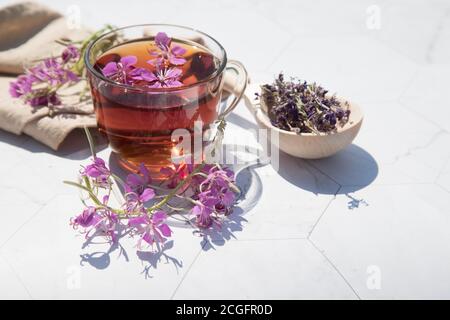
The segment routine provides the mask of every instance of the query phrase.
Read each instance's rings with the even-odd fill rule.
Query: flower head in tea
[[[159,32],[155,37],[155,43],[159,51],[149,51],[150,55],[155,57],[147,62],[155,66],[156,67],[172,65],[179,66],[184,64],[187,60],[182,56],[186,53],[186,49],[178,45],[172,45],[172,40],[167,34],[163,32]]]
[[[132,83],[136,76],[140,76],[140,72],[136,72],[135,64],[137,63],[137,57],[130,55],[121,58],[118,62],[108,62],[102,70],[103,75],[112,80],[116,82],[127,84],[132,84]]]
[[[157,68],[157,71],[154,73],[152,73],[153,77],[149,82],[148,86],[151,88],[178,87],[182,85],[180,79],[182,74],[182,70],[178,68]]]
[[[116,82],[129,85],[142,87],[155,88],[165,88],[178,87],[184,84],[180,81],[183,71],[175,66],[183,65],[186,61],[182,56],[187,50],[177,45],[172,45],[172,40],[165,33],[161,32],[155,36],[155,44],[158,49],[149,51],[149,55],[156,58],[147,61],[152,67],[151,69],[136,67],[138,60],[137,56],[131,55],[122,57],[118,62],[114,61],[108,62],[101,70],[104,76]]]
[[[290,81],[285,80],[283,74],[279,75],[272,84],[266,84],[261,87],[262,93],[258,96],[263,104],[267,107],[269,117],[273,125],[282,129],[299,133],[330,133],[336,131],[338,127],[341,127],[348,122],[350,113],[347,102],[341,102],[333,95],[328,95],[328,91],[315,83],[310,84],[305,81],[299,81],[294,78]]]

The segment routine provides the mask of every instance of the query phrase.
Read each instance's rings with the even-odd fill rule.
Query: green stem
[[[90,133],[89,128],[85,126],[84,129],[84,130],[86,134],[90,149],[92,157],[95,158],[96,158],[96,154],[95,150],[94,143],[92,136]]]
[[[158,203],[147,209],[148,212],[151,213],[155,210],[160,208],[170,201],[170,199],[177,194],[178,191],[189,181],[191,177],[201,170],[205,165],[205,163],[203,163],[199,165],[184,179],[173,189],[171,191],[165,198]]]
[[[81,45],[80,52],[80,59],[75,63],[73,67],[73,71],[75,71],[80,77],[83,73],[84,69],[84,55],[86,50],[89,43],[100,36],[104,33],[108,31],[110,31],[114,29],[114,27],[110,25],[106,25],[105,27],[95,32],[83,41]]]
[[[92,191],[90,188],[90,182],[88,186],[89,187],[86,187],[78,183],[77,183],[70,181],[63,181],[63,183],[70,185],[75,186],[87,192],[88,192],[89,196],[94,203],[99,206],[104,207],[104,206],[94,193]],[[85,184],[87,179],[85,176]]]

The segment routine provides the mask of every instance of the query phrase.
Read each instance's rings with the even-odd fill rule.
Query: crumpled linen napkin
[[[96,127],[96,121],[93,108],[90,102],[79,102],[79,94],[80,87],[69,88],[62,99],[62,105],[52,112],[48,107],[36,108],[23,104],[21,100],[12,98],[9,94],[9,83],[14,80],[16,76],[24,71],[24,67],[34,60],[60,54],[64,48],[60,45],[56,44],[55,40],[65,38],[76,41],[84,39],[90,33],[85,29],[71,29],[62,15],[46,7],[34,2],[23,2],[0,8],[0,128],[18,135],[24,133],[43,143],[56,151],[69,133],[76,128],[89,127]]]

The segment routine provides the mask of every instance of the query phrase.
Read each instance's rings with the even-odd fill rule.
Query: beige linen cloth
[[[18,135],[24,133],[43,143],[56,151],[65,138],[72,130],[86,126],[95,128],[96,122],[91,102],[79,102],[79,88],[74,87],[63,93],[62,105],[57,107],[53,112],[47,107],[35,108],[26,105],[19,99],[12,98],[9,93],[9,83],[14,80],[16,76],[24,71],[24,66],[29,65],[34,60],[46,57],[59,55],[64,48],[54,40],[65,38],[76,41],[84,39],[89,33],[84,29],[70,29],[66,20],[62,15],[35,2],[16,3],[0,9],[0,128]]]

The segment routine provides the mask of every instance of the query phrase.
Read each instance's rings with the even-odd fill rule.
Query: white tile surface
[[[433,183],[450,155],[450,135],[434,124],[424,119],[398,102],[364,103],[365,118],[363,126],[353,146],[327,159],[310,161],[311,164],[343,185],[366,185],[370,183],[381,184],[420,183]]]
[[[17,276],[11,268],[5,261],[1,255],[0,258],[0,282],[2,285],[2,290],[0,290],[0,299],[4,300],[17,299],[30,299],[30,296],[26,289]]]
[[[19,189],[1,186],[0,187],[0,191],[1,195],[0,202],[1,209],[0,214],[2,222],[2,230],[0,234],[0,247],[5,243],[29,220],[38,213],[42,205],[26,195]]]
[[[447,1],[404,0],[400,1],[387,1],[380,4],[381,29],[369,33],[375,38],[385,43],[399,52],[420,64],[446,64],[450,63],[450,59],[448,41],[450,33],[450,3]]]
[[[445,115],[447,114],[450,103],[450,97],[448,94],[448,78],[450,75],[450,65],[437,65],[431,66],[421,67],[412,81],[402,95],[400,100],[402,104],[422,117],[434,123],[447,131],[450,131],[450,125]]]
[[[261,195],[256,205],[248,214],[244,215],[243,229],[238,233],[234,233],[237,239],[275,239],[306,238],[311,230],[330,202],[339,188],[338,184],[328,178],[306,163],[282,153],[280,164],[281,170],[277,173],[270,165],[255,169],[256,174],[260,177],[263,182]],[[277,202],[272,198],[276,194]]]
[[[416,65],[394,50],[375,40],[361,36],[342,36],[338,37],[332,36],[317,37],[309,36],[299,36],[284,51],[270,68],[270,72],[277,73],[282,71],[288,76],[296,76],[309,81],[315,81],[342,97],[358,103],[385,101],[398,98],[416,72]]]
[[[168,243],[166,249],[160,254],[137,253],[134,242],[125,240],[122,244],[125,252],[116,249],[109,253],[109,244],[90,245],[82,250],[83,237],[74,232],[69,225],[69,218],[81,211],[81,205],[76,195],[70,196],[59,196],[51,201],[30,221],[18,231],[0,251],[23,282],[34,299],[92,298],[133,299],[169,298],[179,282],[201,249],[202,238],[192,236],[192,230],[180,228],[176,230],[173,243]]]
[[[253,82],[268,81],[279,71],[323,84],[327,89],[360,104],[366,114],[363,126],[353,145],[333,157],[315,161],[304,161],[281,154],[279,172],[269,165],[239,170],[238,181],[245,195],[223,232],[210,235],[208,245],[188,228],[175,227],[174,239],[160,255],[137,254],[132,241],[122,241],[128,259],[116,249],[109,253],[106,245],[92,245],[82,249],[83,240],[68,225],[69,218],[81,210],[77,191],[62,184],[61,180],[73,178],[89,155],[83,133],[74,134],[58,153],[26,137],[0,132],[0,199],[2,222],[0,237],[0,298],[138,298],[142,299],[167,298],[329,298],[333,299],[424,298],[450,298],[449,244],[450,140],[448,82],[450,75],[450,3],[445,0],[385,0],[255,1],[132,1],[124,12],[122,3],[103,0],[93,2],[43,0],[49,5],[65,13],[79,9],[81,22],[95,29],[109,22],[119,26],[134,24],[166,22],[191,26],[209,33],[224,45],[230,57],[245,63]],[[225,142],[233,146],[247,141],[252,148],[257,146],[253,130],[258,127],[242,103],[229,118]],[[380,28],[368,28],[374,11],[379,10]],[[100,155],[108,160],[111,151],[102,144]],[[380,290],[373,287],[379,271]]]
[[[450,199],[447,192],[434,185],[407,185],[403,186],[371,186],[350,195],[360,200],[364,200],[366,204],[352,210],[347,210],[349,199],[346,195],[339,195],[330,206],[313,233],[311,239],[337,267],[362,298],[371,299],[379,298],[392,299],[438,299],[450,297],[448,286],[450,279],[450,236],[448,232],[450,225],[449,207]],[[380,289],[367,284],[373,280],[374,265],[380,272]]]
[[[306,240],[280,240],[278,241],[248,241],[230,242],[221,247],[216,247],[200,254],[195,266],[181,284],[174,297],[176,299],[186,299],[190,298],[201,299],[309,299],[317,298],[338,299],[355,299],[355,295],[336,271],[322,255]],[[295,267],[295,272],[284,272],[287,265]]]
[[[439,175],[437,179],[437,184],[441,186],[446,190],[449,192],[450,192],[450,158],[447,162],[446,166],[444,167],[442,171]]]

